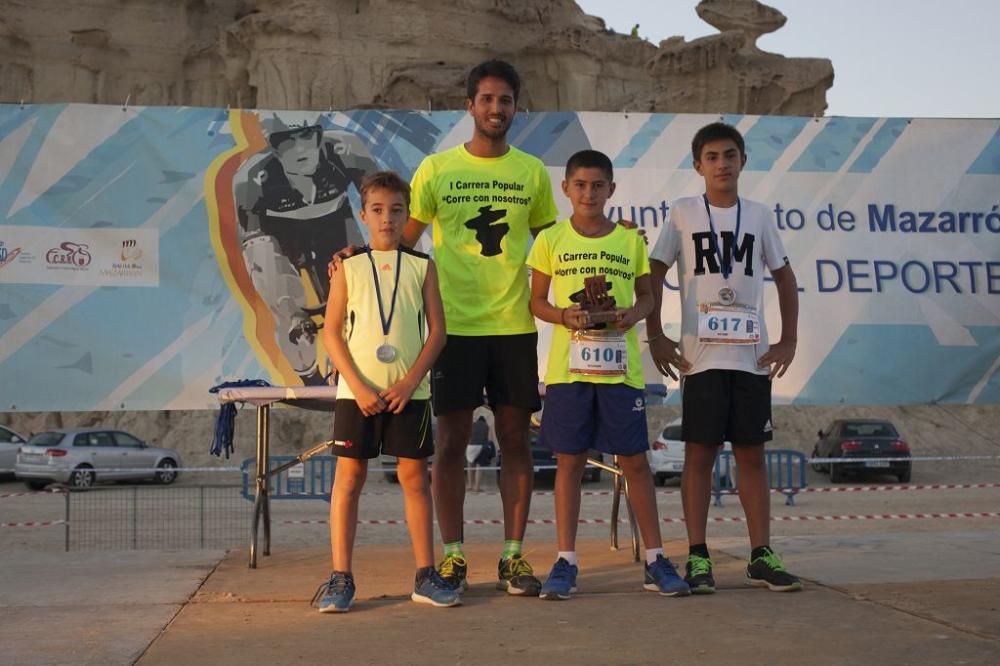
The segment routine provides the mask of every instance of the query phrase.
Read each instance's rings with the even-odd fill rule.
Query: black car
[[[816,471],[829,473],[833,484],[842,481],[847,474],[884,474],[896,476],[901,483],[910,483],[912,465],[909,445],[903,441],[894,425],[890,421],[865,419],[844,419],[833,421],[828,427],[818,432],[818,439],[812,453],[813,458],[851,458],[851,462],[825,463],[814,463],[813,467]],[[877,460],[881,458],[907,458],[907,460]]]
[[[530,429],[530,441],[532,462],[536,479],[555,479],[557,461],[554,453],[547,447],[538,442],[538,430],[535,426]],[[596,482],[600,480],[603,471],[599,467],[588,466],[584,473],[583,482]],[[588,451],[588,457],[603,462],[603,457],[601,453],[595,450]],[[495,463],[499,466],[501,462],[500,455]],[[499,470],[497,470],[497,480],[499,484]]]

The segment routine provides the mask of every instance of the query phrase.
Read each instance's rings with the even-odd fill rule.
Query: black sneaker
[[[747,567],[747,584],[755,586],[767,586],[771,591],[784,592],[798,591],[802,589],[802,584],[798,578],[787,571],[779,556],[766,546],[764,554],[750,561]]]
[[[533,574],[533,567],[519,554],[506,559],[500,559],[498,566],[498,582],[496,586],[498,590],[506,591],[508,594],[522,596],[538,596],[541,588],[541,582]]]
[[[711,594],[715,592],[715,581],[713,575],[712,563],[711,559],[697,555],[691,553],[687,560],[685,568],[686,573],[684,579],[689,586],[693,594]]]
[[[466,579],[467,571],[467,563],[463,556],[457,555],[447,555],[438,566],[438,571],[445,584],[452,589],[458,590],[460,592],[467,590],[468,586]]]

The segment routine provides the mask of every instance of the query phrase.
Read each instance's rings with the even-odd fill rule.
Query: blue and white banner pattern
[[[409,178],[424,156],[470,138],[472,121],[464,112],[360,111],[337,113],[72,105],[0,106],[0,411],[213,408],[207,388],[228,379],[261,378],[279,384],[313,383],[330,369],[318,335],[328,281],[323,268],[330,250],[365,236],[353,217],[359,203],[355,184],[371,169],[390,168]],[[746,136],[748,159],[740,194],[771,206],[802,291],[798,355],[788,374],[774,384],[775,401],[802,404],[1000,403],[1000,120],[726,116]],[[611,219],[635,219],[654,244],[673,198],[700,193],[703,183],[691,166],[690,137],[718,115],[561,113],[520,114],[510,131],[510,142],[544,159],[557,192],[566,158],[588,146],[612,156],[618,188],[608,210]],[[676,276],[669,274],[662,314],[674,338],[680,328]],[[779,330],[777,300],[771,289],[764,313],[773,332]],[[544,367],[549,332],[542,327],[540,361]],[[647,383],[665,382],[646,366]]]

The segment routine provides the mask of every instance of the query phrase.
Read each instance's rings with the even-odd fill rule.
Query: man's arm
[[[413,249],[428,225],[428,224],[410,216],[404,228],[402,239],[402,244]]]
[[[655,259],[650,259],[650,279],[652,292],[653,306],[646,319],[646,331],[651,357],[657,370],[664,375],[669,376],[675,380],[679,378],[679,374],[691,370],[691,363],[680,354],[677,343],[667,337],[662,328],[661,310],[662,304],[663,284],[668,268],[663,262]]]
[[[779,307],[782,325],[781,337],[777,343],[771,345],[768,351],[758,359],[758,367],[772,366],[769,375],[769,379],[780,378],[784,375],[794,358],[797,344],[798,294],[797,281],[791,266],[786,264],[780,268],[771,272],[778,293]]]
[[[537,238],[538,234],[545,229],[550,227],[555,224],[555,220],[554,220],[540,226],[531,228],[531,232],[533,236]]]

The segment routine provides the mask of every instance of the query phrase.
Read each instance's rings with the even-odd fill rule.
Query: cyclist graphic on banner
[[[354,134],[325,128],[319,120],[291,112],[284,114],[263,113],[259,122],[266,141],[262,150],[243,163],[232,179],[240,246],[252,285],[273,316],[277,346],[305,385],[325,383],[325,374],[317,363],[316,339],[329,288],[326,265],[332,253],[348,245],[364,243],[349,200],[350,185],[358,186],[365,175],[378,169],[366,145]]]

